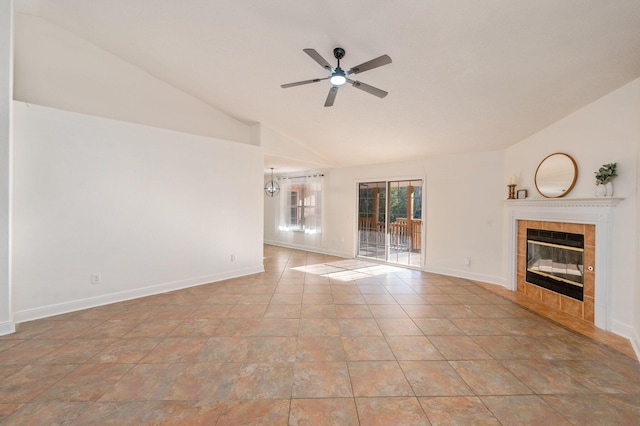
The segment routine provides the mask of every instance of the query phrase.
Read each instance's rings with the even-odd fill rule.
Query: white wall
[[[260,147],[182,133],[39,106],[15,102],[14,207],[14,280],[13,308],[17,322],[110,302],[262,271],[262,169],[263,153]],[[101,274],[102,284],[92,285],[90,276],[95,273]],[[237,260],[231,263],[231,254],[236,254]]]
[[[15,33],[15,99],[30,103],[174,130],[244,143],[253,143],[248,125],[156,78],[114,55],[62,28],[41,18],[29,15],[16,14]]]
[[[351,257],[356,254],[357,210],[357,183],[370,180],[401,179],[425,179],[425,202],[423,210],[426,225],[425,270],[503,284],[502,267],[502,202],[506,196],[506,188],[503,184],[503,152],[489,152],[429,158],[405,162],[326,170],[323,184],[323,231],[320,240],[300,233],[278,231],[273,225],[275,221],[274,210],[277,200],[265,199],[265,242],[303,247],[313,250]],[[466,257],[471,257],[471,266],[465,266]]]
[[[614,210],[614,251],[612,255],[612,331],[627,337],[637,336],[639,308],[636,265],[638,246],[638,147],[640,143],[640,79],[637,79],[515,145],[505,151],[505,178],[514,173],[520,175],[520,188],[528,188],[531,195],[536,196],[534,176],[537,165],[545,157],[554,152],[566,152],[574,158],[578,166],[578,180],[568,198],[593,197],[595,188],[594,173],[602,164],[617,162],[618,177],[614,180],[615,196],[626,198]]]
[[[11,226],[11,182],[12,110],[13,42],[12,31],[13,4],[12,0],[0,0],[0,335],[7,334],[14,331],[11,309]]]

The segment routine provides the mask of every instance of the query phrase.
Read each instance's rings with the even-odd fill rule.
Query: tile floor
[[[16,334],[0,337],[0,424],[141,425],[145,424],[266,425],[534,425],[640,425],[640,367],[636,359],[537,314],[479,284],[467,280],[266,246],[265,273],[20,324]]]

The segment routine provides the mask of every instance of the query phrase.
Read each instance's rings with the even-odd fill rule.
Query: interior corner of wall
[[[14,321],[7,321],[9,322],[4,322],[0,323],[0,336],[11,334],[15,332],[16,330]]]

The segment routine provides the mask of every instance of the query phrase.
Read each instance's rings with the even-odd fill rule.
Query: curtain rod
[[[324,174],[315,174],[311,175],[295,176],[279,176],[276,178],[281,179],[294,179],[298,178],[317,177],[324,177]]]

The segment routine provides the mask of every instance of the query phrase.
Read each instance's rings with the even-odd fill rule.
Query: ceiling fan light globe
[[[332,85],[336,86],[340,86],[346,83],[347,80],[345,76],[340,74],[334,74],[329,79]]]

